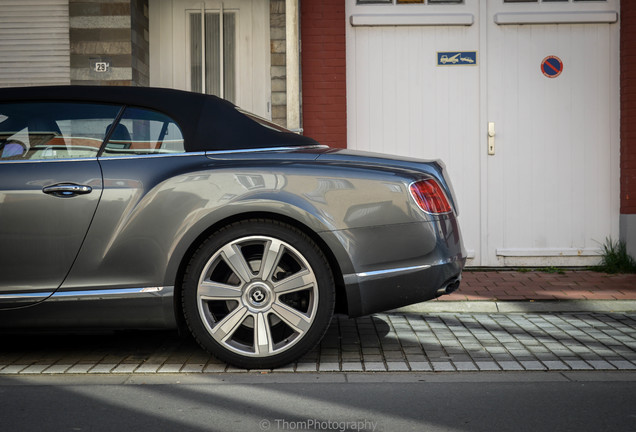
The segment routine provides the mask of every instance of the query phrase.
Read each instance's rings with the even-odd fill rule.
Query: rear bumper
[[[454,215],[446,215],[428,221],[353,229],[346,232],[350,247],[349,252],[353,271],[343,272],[349,316],[354,317],[387,310],[429,300],[457,289],[466,260],[466,252],[463,245],[458,223]]]
[[[394,269],[388,269],[384,272],[364,273],[344,276],[347,289],[349,311],[349,316],[355,317],[396,308],[433,299],[441,295],[449,293],[457,289],[461,280],[461,274],[465,261],[465,257],[447,263],[430,266],[427,265]],[[350,297],[358,297],[356,300]]]

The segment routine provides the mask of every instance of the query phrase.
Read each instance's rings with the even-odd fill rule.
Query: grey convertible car
[[[1,328],[102,327],[137,328],[162,327],[188,329],[201,346],[225,362],[244,368],[272,368],[292,362],[319,343],[335,312],[355,317],[427,300],[457,289],[466,257],[457,220],[457,206],[442,163],[330,148],[262,120],[217,97],[165,89],[118,87],[61,87],[0,89],[0,324]]]

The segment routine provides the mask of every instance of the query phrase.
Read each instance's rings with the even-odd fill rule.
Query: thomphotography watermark
[[[264,419],[259,422],[260,429],[264,431],[276,430],[291,431],[305,431],[309,430],[322,431],[334,431],[341,432],[356,431],[375,432],[379,422],[363,419],[361,420],[347,421],[323,420],[312,418],[307,419],[299,420],[275,419]]]

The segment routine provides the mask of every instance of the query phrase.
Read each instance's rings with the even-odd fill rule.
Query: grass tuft
[[[621,273],[636,273],[636,260],[628,254],[625,242],[621,241],[615,241],[608,237],[602,246],[603,252],[600,265],[594,268],[594,270],[612,274]]]

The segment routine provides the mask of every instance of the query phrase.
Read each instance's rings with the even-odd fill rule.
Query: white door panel
[[[617,237],[619,208],[618,133],[618,24],[611,23],[619,4],[614,0],[591,2],[544,2],[512,3],[499,0],[440,5],[422,5],[408,10],[437,25],[400,26],[406,5],[358,6],[355,0],[347,0],[347,16],[363,17],[374,25],[347,26],[348,147],[430,159],[439,157],[447,164],[460,206],[460,221],[467,250],[472,257],[468,264],[490,266],[515,265],[588,265],[598,261],[596,254],[607,235]],[[476,66],[436,66],[437,51],[479,51]],[[541,61],[549,55],[559,56],[565,65],[560,76],[548,79],[541,71]],[[494,122],[494,155],[488,155],[488,122]],[[473,16],[472,25],[452,25],[450,16]],[[561,23],[584,20],[588,23]],[[439,25],[447,17],[449,25]]]
[[[597,263],[596,253],[606,236],[618,234],[618,204],[616,123],[618,50],[614,43],[615,24],[599,23],[575,24],[497,25],[494,18],[497,13],[511,11],[499,0],[489,0],[487,68],[488,120],[496,125],[496,153],[487,159],[488,187],[487,255],[485,265],[584,265]],[[551,55],[561,58],[563,70],[555,79],[545,76],[541,69],[542,60]]]
[[[410,156],[426,159],[442,159],[447,166],[460,206],[460,219],[466,247],[472,253],[478,253],[480,220],[473,210],[479,208],[479,70],[477,66],[437,66],[437,51],[457,50],[479,51],[479,30],[477,26],[416,26],[348,27],[347,73],[348,125],[348,148]],[[459,8],[464,12],[477,12],[477,6],[472,1],[470,5],[449,5],[436,9],[455,11]],[[353,3],[349,1],[349,11],[353,10]]]

